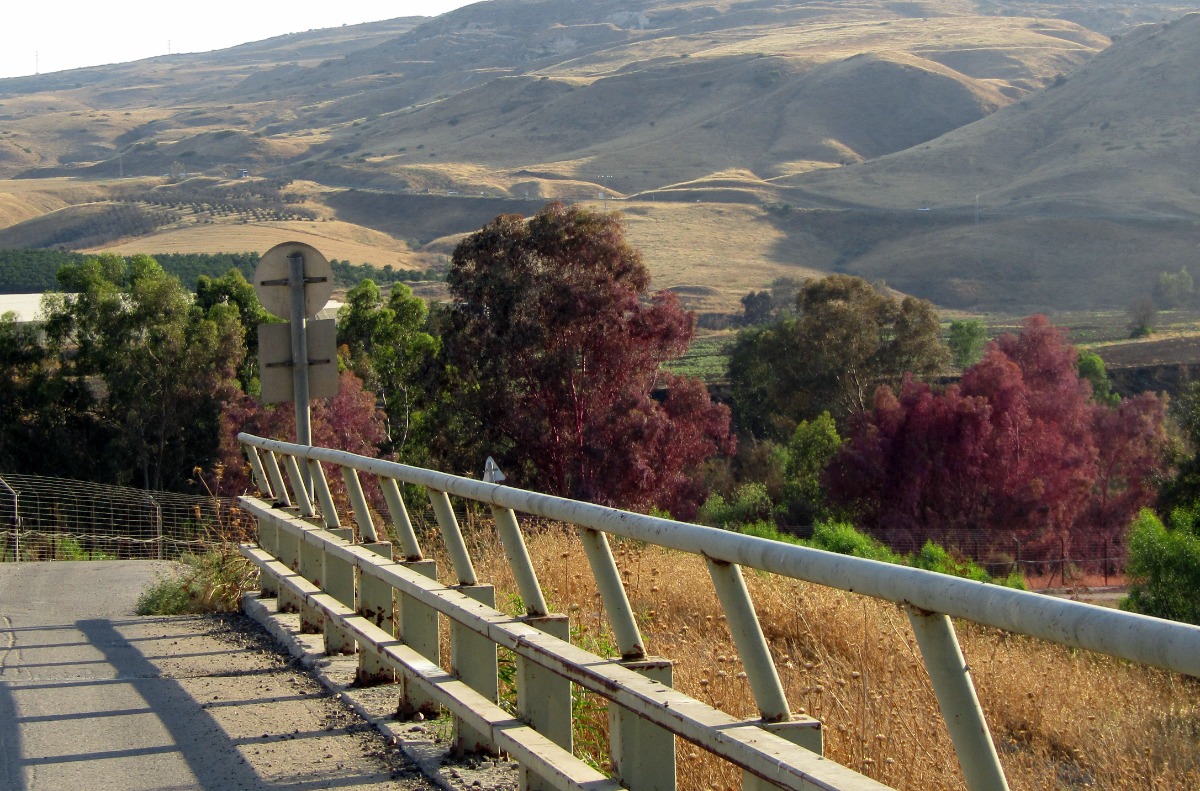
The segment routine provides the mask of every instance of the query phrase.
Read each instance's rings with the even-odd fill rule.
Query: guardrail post
[[[277,530],[276,540],[277,550],[276,557],[289,568],[298,573],[300,568],[300,536],[280,526]],[[286,586],[280,585],[278,589],[277,608],[278,612],[300,612],[301,599]]]
[[[644,642],[637,625],[605,533],[590,528],[580,527],[578,532],[611,625],[622,659],[632,660],[644,658],[645,654]]]
[[[283,480],[276,456],[273,451],[266,450],[266,466],[274,501],[278,505],[285,507],[290,507],[292,503]]]
[[[676,791],[675,737],[673,733],[644,719],[632,711],[610,702],[608,707],[610,748],[614,774],[626,788],[642,791]],[[656,657],[621,662],[622,666],[669,687],[673,685],[673,666],[670,660]]]
[[[324,567],[321,587],[332,597],[352,610],[356,609],[355,568],[352,563],[322,549],[322,555]],[[357,651],[357,644],[350,631],[341,624],[339,619],[326,618],[323,627],[325,650],[326,655],[353,654]],[[329,531],[348,544],[351,543],[352,532],[348,530]]]
[[[394,588],[370,573],[369,568],[360,566],[359,581],[359,601],[357,611],[389,634],[396,635],[393,594]],[[391,683],[396,680],[395,670],[383,660],[378,652],[363,645],[359,652],[359,664],[356,676],[357,682],[362,686]],[[359,545],[387,560],[392,559],[392,545],[386,541]]]
[[[568,751],[572,750],[572,698],[570,681],[535,663],[517,655],[515,677],[517,692],[518,712],[521,718],[539,733]],[[552,636],[569,642],[570,635],[569,617],[563,614],[552,614],[520,619],[525,623]],[[525,768],[521,768],[520,787],[529,791],[540,791],[553,787]]]
[[[1008,785],[996,751],[965,660],[963,656],[950,618],[944,614],[928,612],[909,607],[908,615],[961,766],[969,791],[1008,791]]]
[[[322,548],[306,540],[304,535],[300,535],[300,552],[299,573],[306,579],[318,588],[323,587],[325,565],[324,552]],[[302,599],[300,603],[301,633],[312,634],[322,633],[324,620],[322,612]]]
[[[278,529],[274,523],[268,520],[257,520],[257,541],[260,548],[269,553],[275,558],[279,558]],[[279,587],[275,579],[272,575],[264,573],[259,575],[260,597],[265,598],[278,598]]]
[[[293,491],[300,516],[306,519],[310,519],[316,515],[306,479],[302,472],[297,458],[293,456],[287,456],[285,461],[288,473],[288,477],[291,482]]]
[[[327,528],[332,529],[340,528],[340,522],[327,481],[323,467],[319,461],[309,459],[308,463],[309,477],[320,504],[322,518]]]
[[[814,719],[806,717],[797,719],[791,711],[739,565],[707,559],[707,565],[730,630],[731,635],[746,672],[748,681],[760,712],[760,718],[752,722],[768,731],[819,754],[823,751],[821,724]],[[766,791],[777,786],[747,772],[743,772],[743,791]]]
[[[448,496],[445,492],[429,489],[428,495],[438,523],[443,542],[451,561],[456,576],[460,584],[466,586],[476,585],[478,580],[468,551]]]
[[[485,636],[478,634],[468,627],[452,621],[450,625],[451,655],[451,671],[471,688],[493,702],[498,702],[498,667],[496,643]],[[487,734],[481,733],[456,716],[454,752],[460,754],[478,752],[495,753],[496,749]],[[491,609],[495,608],[495,591],[492,585],[457,585],[456,590]]]
[[[268,477],[262,464],[258,449],[251,445],[242,445],[242,449],[251,466],[253,480],[259,492],[268,498],[273,498],[273,495]]]
[[[356,470],[350,467],[342,466],[341,471],[354,513],[354,521],[358,528],[359,540],[363,542],[377,542],[378,538],[366,499]]]
[[[746,672],[748,680],[762,719],[767,722],[787,722],[791,715],[784,691],[747,589],[739,566],[726,562],[706,559],[710,574],[729,627],[731,635]]]
[[[434,664],[440,665],[441,660],[438,615],[436,610],[402,591],[396,589],[396,636],[407,645]],[[412,682],[407,673],[400,673],[401,688],[397,713],[401,718],[409,718],[419,713],[424,716],[435,717],[439,712],[439,702]],[[437,579],[436,562],[432,560],[403,561],[398,564],[433,580]]]
[[[423,559],[422,552],[402,497],[395,479],[382,477],[379,481],[391,518],[403,556],[407,561],[415,561]]]

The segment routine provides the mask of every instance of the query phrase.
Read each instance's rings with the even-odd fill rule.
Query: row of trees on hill
[[[36,293],[53,290],[61,286],[56,275],[62,266],[80,264],[88,258],[85,254],[55,249],[0,248],[0,293]],[[164,270],[186,284],[195,283],[199,277],[218,278],[234,268],[246,278],[251,278],[261,256],[256,252],[238,253],[159,253],[151,256]],[[440,269],[419,270],[397,269],[390,265],[379,267],[336,259],[330,261],[337,286],[353,286],[368,278],[382,284],[439,280],[445,277]],[[126,264],[131,264],[133,257],[125,257]]]
[[[1017,535],[1028,558],[1065,548],[1083,552],[1119,537],[1171,468],[1164,401],[1153,396],[1119,400],[1106,390],[1102,363],[1076,354],[1062,331],[1035,317],[1019,333],[985,344],[979,327],[965,322],[945,345],[934,306],[843,275],[776,285],[740,332],[730,360],[731,406],[713,403],[703,383],[663,371],[692,341],[695,321],[669,292],[651,293],[647,269],[614,215],[551,204],[529,220],[503,215],[457,245],[447,277],[452,301],[429,308],[400,282],[387,293],[367,280],[350,290],[338,321],[343,393],[314,410],[314,435],[324,444],[477,476],[487,455],[495,456],[514,485],[640,510],[657,509],[723,526],[765,523],[801,530],[842,520],[907,553],[961,530],[976,531],[980,553],[998,551]],[[0,466],[179,489],[222,462],[225,486],[238,485],[237,430],[289,437],[293,410],[256,403],[255,326],[267,318],[240,270],[199,278],[194,298],[152,258],[101,256],[63,267],[58,275],[65,293],[50,297],[43,336],[11,322],[0,322],[0,362],[3,384]],[[960,384],[937,385],[953,357],[966,367]]]

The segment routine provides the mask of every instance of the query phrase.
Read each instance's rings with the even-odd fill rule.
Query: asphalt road
[[[252,622],[240,616],[137,617],[134,612],[137,595],[170,564],[143,561],[0,564],[0,790],[15,791],[198,789],[205,791],[359,788],[400,791],[432,788],[401,755],[294,664]]]

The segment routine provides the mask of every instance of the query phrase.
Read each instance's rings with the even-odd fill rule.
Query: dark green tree
[[[195,303],[207,317],[218,306],[230,306],[235,309],[241,327],[245,354],[238,368],[238,380],[244,392],[255,395],[259,392],[258,325],[266,323],[276,323],[282,320],[271,315],[262,305],[252,284],[248,282],[240,269],[231,269],[223,276],[216,278],[201,274],[197,280]]]
[[[987,339],[986,328],[980,320],[955,320],[950,323],[948,345],[955,366],[961,369],[970,367],[981,359],[984,346]]]
[[[836,275],[806,282],[797,295],[797,316],[786,316],[765,327],[747,329],[740,333],[732,351],[729,369],[735,418],[740,432],[786,440],[801,420],[812,419],[828,409],[838,419],[868,409],[875,389],[881,385],[898,386],[906,372],[925,379],[944,370],[949,352],[941,342],[937,314],[931,303],[911,297],[897,298],[884,294],[859,277]]]
[[[191,294],[149,256],[134,256],[129,262],[108,253],[59,270],[59,281],[65,292],[47,295],[45,331],[49,350],[58,361],[56,375],[67,382],[84,383],[94,395],[93,420],[109,441],[95,451],[88,470],[63,470],[58,474],[107,479],[122,483],[135,483],[149,489],[184,489],[196,466],[208,466],[217,456],[218,420],[222,403],[237,393],[236,372],[244,354],[242,331],[235,306],[215,305],[207,313],[194,303]]]
[[[802,421],[795,430],[787,446],[788,459],[783,499],[781,505],[784,519],[794,525],[812,525],[816,520],[828,516],[825,494],[821,481],[823,473],[842,445],[835,423],[828,411],[809,421]]]
[[[1083,351],[1079,353],[1078,370],[1080,378],[1085,379],[1090,382],[1092,389],[1092,400],[1110,406],[1114,406],[1120,402],[1120,395],[1113,390],[1103,359],[1093,352]]]
[[[363,382],[366,389],[374,393],[382,400],[387,418],[387,445],[384,450],[411,461],[423,460],[423,456],[411,444],[419,431],[424,412],[419,407],[419,374],[426,362],[435,356],[439,347],[437,340],[423,329],[429,312],[425,304],[405,284],[395,283],[385,302],[377,285],[367,278],[347,293],[346,302],[338,313],[338,342],[345,347],[349,366]]]
[[[1196,595],[1200,580],[1200,515],[1194,506],[1190,508],[1181,507],[1172,510],[1167,526],[1149,509],[1143,509],[1130,528],[1129,558],[1125,569],[1131,583],[1128,597],[1121,602],[1121,608],[1148,615],[1200,625],[1200,599]]]
[[[1153,299],[1149,296],[1144,296],[1135,300],[1128,310],[1128,328],[1132,339],[1147,337],[1154,333],[1158,318],[1158,309]]]

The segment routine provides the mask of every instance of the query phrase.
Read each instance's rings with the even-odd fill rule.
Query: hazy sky
[[[257,0],[202,0],[193,3],[176,0],[112,0],[108,2],[35,0],[7,3],[0,26],[0,78],[127,61],[173,53],[210,51],[287,33],[408,16],[433,16],[469,4],[472,0],[324,0],[294,0],[289,3],[268,3]]]

